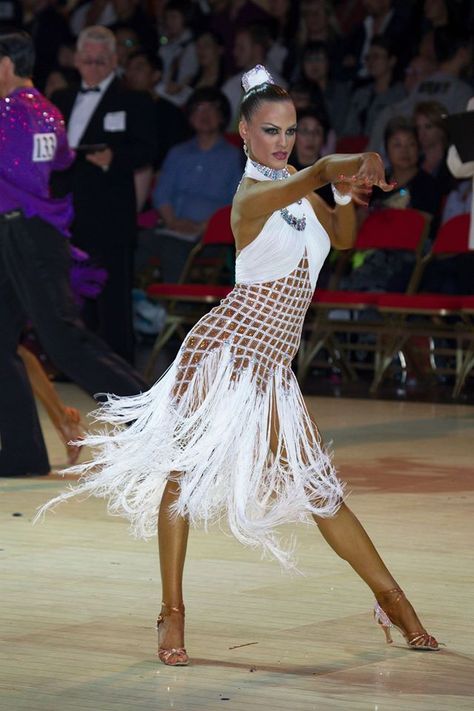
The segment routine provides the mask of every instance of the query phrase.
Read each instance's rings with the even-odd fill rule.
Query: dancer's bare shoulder
[[[271,213],[254,216],[249,216],[248,211],[245,210],[245,203],[242,199],[242,194],[254,185],[258,185],[259,181],[244,177],[234,197],[231,214],[231,227],[235,239],[237,252],[250,244],[258,235],[261,231]]]

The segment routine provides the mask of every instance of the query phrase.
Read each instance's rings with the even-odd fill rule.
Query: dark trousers
[[[96,264],[106,269],[108,276],[104,289],[97,299],[87,301],[83,309],[82,315],[84,322],[88,328],[99,335],[115,352],[130,363],[134,363],[134,335],[132,319],[132,305],[131,301],[132,285],[133,259],[132,249],[124,248],[95,249],[88,246],[87,250]]]
[[[75,201],[75,219],[72,226],[73,243],[88,253],[95,264],[106,269],[108,276],[104,289],[97,299],[86,303],[83,312],[83,319],[87,327],[106,341],[113,350],[130,363],[134,361],[134,335],[132,319],[133,255],[136,229],[136,213],[134,203],[130,205],[121,205],[121,211],[109,203],[99,212],[88,202]]]
[[[69,279],[69,248],[66,239],[50,225],[38,218],[26,219],[22,216],[10,218],[0,215],[0,476],[36,474],[46,474],[50,467],[31,388],[22,361],[16,353],[20,334],[29,319],[37,332],[46,351],[57,367],[92,396],[102,393],[111,393],[122,396],[134,395],[146,389],[146,384],[137,373],[98,338],[84,328],[71,294]]]

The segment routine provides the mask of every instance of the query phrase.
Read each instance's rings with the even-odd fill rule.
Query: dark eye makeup
[[[278,134],[280,129],[279,129],[275,127],[263,127],[263,131],[268,134],[271,135],[276,135]],[[296,134],[296,127],[292,127],[288,129],[287,128],[286,134],[290,136],[292,136]]]

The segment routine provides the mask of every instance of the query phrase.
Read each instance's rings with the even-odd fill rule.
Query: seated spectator
[[[321,151],[326,141],[329,125],[325,114],[317,111],[315,108],[309,108],[297,113],[297,129],[294,147],[288,162],[298,170],[300,170],[311,165],[321,157]]]
[[[229,101],[231,108],[231,116],[228,127],[228,131],[236,131],[239,119],[241,98],[243,93],[241,82],[242,74],[258,64],[265,65],[271,42],[271,38],[268,28],[263,25],[256,24],[238,30],[236,35],[233,49],[235,62],[238,72],[226,81],[222,87],[223,92]],[[275,83],[286,89],[286,83],[284,79],[274,73],[273,78]]]
[[[154,166],[155,170],[160,168],[165,157],[170,148],[188,138],[190,134],[190,129],[184,113],[172,103],[158,94],[155,89],[162,79],[162,60],[157,56],[143,50],[134,53],[128,58],[124,79],[127,88],[139,91],[144,91],[150,94],[154,101],[158,144]]]
[[[350,97],[349,84],[331,78],[330,73],[331,68],[329,54],[327,45],[322,42],[308,42],[303,49],[300,81],[309,85],[312,92],[312,105],[318,105],[321,101],[331,124],[337,135],[340,135],[346,120],[348,106]]]
[[[390,165],[387,174],[387,182],[396,181],[396,188],[391,192],[385,193],[375,187],[370,209],[397,208],[414,208],[434,216],[438,210],[440,198],[435,179],[419,168],[420,148],[415,127],[410,120],[403,117],[396,117],[389,122],[386,132],[386,149]],[[354,269],[343,281],[343,287],[363,291],[404,291],[414,266],[414,258],[412,254],[396,251],[376,250],[366,254],[361,265]]]
[[[458,33],[461,29],[460,16],[461,12],[460,3],[447,2],[449,0],[424,0],[422,13],[421,36],[419,44],[419,54],[432,61],[435,61],[434,34],[435,30],[442,28]]]
[[[272,43],[267,56],[267,69],[270,71],[285,77],[285,79],[290,79],[293,72],[297,54],[297,48],[294,41],[297,29],[298,19],[298,6],[290,0],[277,0],[270,3],[268,9],[271,15],[271,19],[268,23],[271,28]]]
[[[422,154],[420,166],[423,170],[431,175],[437,180],[440,195],[446,195],[452,189],[454,181],[446,165],[446,157],[448,146],[448,137],[442,117],[447,113],[445,108],[436,101],[424,102],[416,105],[413,117]]]
[[[370,80],[367,84],[355,90],[351,99],[342,131],[343,135],[362,135],[369,136],[377,117],[383,109],[402,99],[406,95],[402,84],[394,79],[397,57],[389,41],[382,36],[378,36],[373,39],[365,59]]]
[[[140,235],[135,268],[140,269],[147,264],[150,255],[159,255],[163,281],[177,281],[190,251],[203,232],[209,219],[216,210],[230,203],[242,174],[243,153],[226,141],[223,135],[229,118],[230,109],[224,94],[213,88],[197,89],[187,104],[190,125],[196,134],[193,138],[172,148],[165,159],[160,177],[153,195],[153,204],[159,210],[162,222],[157,230]]]
[[[375,187],[371,204],[372,208],[387,207],[404,208],[408,207],[428,213],[434,216],[438,211],[440,200],[440,194],[436,181],[431,175],[420,168],[421,150],[417,132],[413,123],[404,117],[396,117],[388,123],[385,136],[385,146],[389,164],[387,172],[387,181],[397,183],[393,191],[385,193]]]
[[[192,30],[189,24],[191,17],[192,6],[184,0],[171,0],[165,5],[164,16],[164,34],[160,40],[159,55],[163,62],[163,77],[156,89],[158,93],[177,105],[182,106],[188,97],[181,93],[181,87],[189,82],[198,70],[198,63]]]
[[[321,96],[318,89],[303,81],[298,81],[291,84],[288,91],[295,106],[297,113],[315,107],[319,104],[321,105]]]
[[[439,66],[438,70],[421,82],[407,101],[412,108],[422,101],[437,101],[447,108],[448,113],[455,113],[463,110],[472,92],[470,85],[462,79],[463,74],[471,64],[472,58],[472,43],[469,36],[458,33],[454,33],[444,29],[437,29],[434,33],[435,58]]]
[[[116,21],[109,26],[116,35],[118,29],[126,27],[135,34],[139,45],[151,51],[156,51],[157,47],[157,33],[150,16],[145,11],[142,6],[140,0],[112,0],[112,2],[116,17]]]
[[[300,26],[297,38],[296,50],[298,58],[305,46],[311,43],[323,43],[325,46],[333,77],[339,77],[341,66],[343,45],[339,27],[333,8],[333,3],[326,0],[302,0],[300,15]],[[295,79],[301,71],[301,67],[297,67],[290,79]]]
[[[195,43],[196,54],[198,65],[197,71],[193,76],[189,78],[187,83],[179,86],[176,84],[174,88],[175,92],[175,101],[180,104],[190,96],[196,88],[211,87],[220,89],[224,81],[223,45],[222,40],[213,30],[206,29],[197,36]]]
[[[75,58],[76,52],[75,41],[71,40],[69,41],[62,42],[58,49],[57,58],[57,65],[62,68],[71,69],[75,69]]]
[[[129,26],[120,24],[115,26],[113,31],[116,39],[117,55],[118,60],[117,73],[120,77],[124,74],[128,59],[133,53],[142,48],[138,34]]]
[[[86,2],[77,2],[71,12],[69,20],[70,29],[75,37],[87,26],[96,25],[109,27],[113,32],[119,26],[125,25],[133,30],[139,38],[140,44],[151,51],[155,51],[157,43],[156,30],[151,18],[143,9],[139,0],[86,0]]]
[[[61,89],[71,88],[80,83],[80,76],[77,70],[61,67],[57,67],[52,69],[46,77],[44,93],[46,97],[50,99],[54,92]]]
[[[60,11],[58,0],[27,0],[23,0],[22,4],[23,10],[23,27],[32,37],[34,42],[36,59],[33,80],[36,87],[42,91],[44,88],[47,76],[57,63],[58,50],[62,44],[71,40],[71,36],[67,22]],[[1,7],[8,4],[2,2]]]
[[[72,34],[77,37],[83,29],[92,24],[109,27],[119,20],[114,8],[113,0],[86,0],[86,2],[80,2],[75,4],[70,13],[69,18],[69,26]]]
[[[410,61],[405,69],[403,82],[406,94],[409,95],[415,90],[420,83],[434,72],[436,68],[436,62],[421,55],[415,55]]]
[[[2,2],[0,6],[0,32],[9,32],[14,27],[18,28],[22,26],[23,9],[22,6],[23,2],[19,0],[8,0],[8,2]]]
[[[207,87],[220,88],[224,81],[223,46],[222,38],[217,34],[210,30],[206,30],[199,35],[196,40],[196,51],[198,63],[198,70],[189,83],[192,88],[195,89]]]
[[[472,93],[471,85],[461,79],[461,75],[470,65],[472,57],[472,50],[471,43],[468,37],[461,35],[455,35],[443,29],[435,30],[434,37],[436,58],[438,65],[437,69],[423,80],[419,82],[406,98],[381,112],[374,125],[369,146],[370,150],[377,150],[383,143],[383,137],[388,121],[395,116],[411,116],[417,104],[426,101],[436,101],[445,106],[448,114],[462,112]]]
[[[241,29],[256,24],[268,25],[271,20],[267,3],[263,3],[259,0],[212,0],[208,3],[212,6],[212,11],[209,16],[208,26],[223,39],[225,49],[224,58],[224,64],[226,75],[232,74],[236,69],[233,53],[233,49],[237,32]]]
[[[298,170],[300,170],[311,165],[323,155],[323,151],[327,141],[330,127],[325,113],[319,112],[314,108],[309,108],[302,111],[297,114],[298,119],[295,143],[294,147],[288,162]],[[334,203],[332,191],[330,185],[326,185],[316,191],[319,194],[333,207]]]
[[[131,55],[127,62],[124,78],[125,85],[130,89],[138,91],[144,91],[150,94],[154,102],[157,147],[155,160],[153,164],[136,170],[134,175],[137,204],[137,212],[141,212],[148,201],[156,170],[159,170],[166,155],[170,148],[186,139],[190,134],[189,126],[183,111],[167,100],[156,93],[155,88],[161,79],[162,69],[162,60],[156,55],[142,50]]]
[[[400,64],[404,66],[411,52],[410,39],[410,22],[412,9],[410,3],[395,3],[391,0],[364,0],[363,4],[366,11],[366,16],[361,24],[355,28],[347,40],[345,54],[342,63],[346,73],[346,78],[352,78],[355,72],[359,79],[366,79],[370,74],[366,63],[366,59],[373,39],[381,35],[391,43],[393,47],[397,47]]]

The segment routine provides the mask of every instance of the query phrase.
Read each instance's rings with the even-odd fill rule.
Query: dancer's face
[[[295,142],[296,128],[296,113],[294,105],[290,99],[280,101],[264,101],[254,112],[249,121],[242,119],[239,126],[240,135],[247,144],[249,155],[252,159],[262,164],[275,169],[281,169],[285,167]]]

